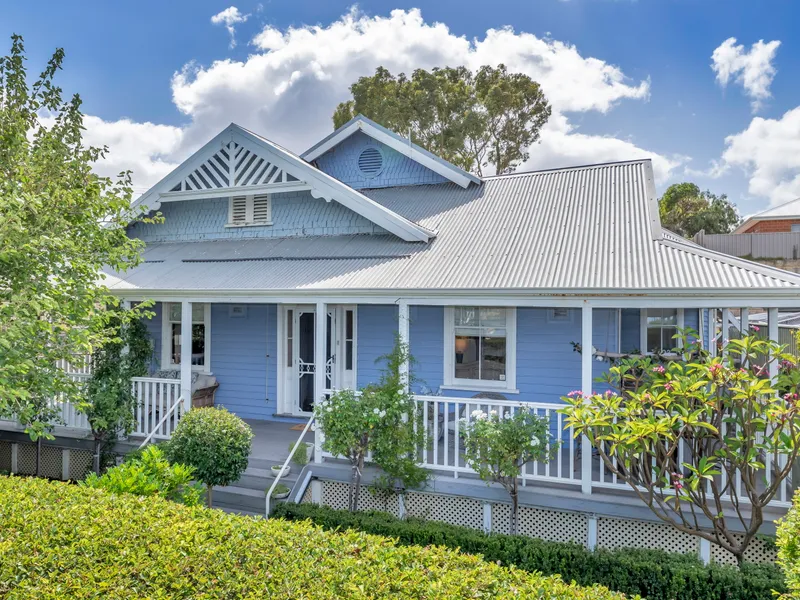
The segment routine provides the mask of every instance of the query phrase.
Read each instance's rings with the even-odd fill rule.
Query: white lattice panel
[[[93,460],[93,455],[90,450],[80,449],[73,449],[70,451],[69,472],[69,479],[75,481],[84,479],[91,469]]]
[[[312,501],[312,496],[311,485],[309,485],[306,489],[302,498],[300,502],[303,503],[311,503]]]
[[[483,511],[481,502],[468,498],[411,492],[406,494],[405,506],[407,514],[411,516],[479,529],[483,527]]]
[[[585,545],[588,533],[588,521],[585,515],[578,513],[556,511],[527,507],[520,507],[518,517],[518,534],[551,541],[572,542]],[[499,533],[508,533],[510,524],[511,504],[492,504],[492,531]]]
[[[756,538],[751,541],[745,553],[744,557],[747,562],[761,563],[765,562],[774,563],[777,557],[776,550],[773,543],[770,543],[760,538]],[[731,553],[716,544],[711,544],[711,559],[715,562],[722,564],[736,564],[736,559]],[[741,539],[741,535],[733,534],[739,539]]]
[[[369,489],[362,487],[359,497],[359,510],[364,511],[374,510],[388,512],[396,516],[398,515],[398,502],[395,494],[392,494],[387,497],[383,494],[373,494]],[[322,483],[322,504],[338,509],[347,509],[348,505],[349,483],[326,481]]]
[[[11,446],[12,446],[10,442],[0,442],[0,472],[10,473],[11,469]]]
[[[598,518],[598,547],[605,548],[629,547],[636,548],[654,548],[672,552],[689,553],[698,553],[698,538],[682,532],[668,525],[664,524],[641,521],[606,518]]]
[[[35,475],[36,471],[36,447],[34,444],[20,443],[16,445],[18,449],[17,460],[17,473],[25,475]]]
[[[41,463],[40,475],[42,477],[60,480],[62,479],[63,470],[62,453],[62,448],[42,445],[41,450],[41,455],[40,459]]]

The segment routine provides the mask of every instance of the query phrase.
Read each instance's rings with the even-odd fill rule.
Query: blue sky
[[[471,65],[503,62],[540,80],[555,112],[525,169],[653,156],[660,191],[671,182],[689,180],[730,197],[745,215],[800,195],[800,37],[792,30],[800,20],[800,9],[792,1],[579,0],[376,2],[295,1],[155,2],[141,0],[135,3],[75,2],[6,2],[0,32],[6,41],[13,31],[25,37],[31,71],[38,71],[55,47],[65,47],[67,60],[59,81],[68,92],[79,92],[84,99],[89,141],[110,145],[112,158],[97,169],[108,174],[132,167],[137,191],[142,192],[232,120],[299,152],[330,131],[333,107],[347,96],[347,85],[382,64],[394,71],[456,63]]]

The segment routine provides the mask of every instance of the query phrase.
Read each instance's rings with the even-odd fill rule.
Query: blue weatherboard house
[[[438,474],[435,490],[463,499],[439,515],[463,515],[470,525],[495,528],[479,501],[487,486],[468,486],[474,476],[464,461],[463,422],[476,410],[514,411],[522,402],[550,420],[554,436],[563,440],[552,462],[528,465],[521,478],[539,497],[522,501],[557,511],[579,510],[583,521],[565,521],[559,532],[569,531],[592,546],[614,538],[617,525],[592,524],[593,514],[653,519],[640,501],[618,495],[625,487],[563,427],[560,398],[573,390],[598,390],[597,379],[619,355],[670,349],[677,329],[690,327],[712,353],[737,329],[748,331],[748,306],[767,310],[770,337],[778,339],[778,309],[798,304],[800,275],[707,250],[661,227],[651,161],[639,160],[478,178],[359,115],[299,156],[233,123],[135,202],[139,212],[161,211],[163,224],[131,224],[128,234],[145,242],[144,263],[125,273],[106,273],[106,283],[124,302],[155,300],[155,317],[147,323],[156,349],[150,376],[133,380],[138,400],[136,437],[168,439],[183,410],[214,403],[248,419],[262,441],[281,440],[282,461],[291,426],[308,421],[315,403],[335,389],[361,388],[380,377],[381,361],[399,335],[414,356],[412,392],[423,406],[429,445],[418,452],[421,463]],[[627,543],[672,537],[660,530],[640,529]],[[313,500],[337,503],[336,487],[314,488]],[[331,470],[317,431],[314,468]],[[774,506],[788,507],[792,485],[787,481]],[[446,505],[418,500],[421,514]],[[262,483],[255,500],[263,506]]]

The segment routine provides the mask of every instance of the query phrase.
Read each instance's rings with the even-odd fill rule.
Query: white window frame
[[[547,309],[547,315],[546,319],[548,324],[553,324],[572,323],[574,320],[574,315],[577,311],[568,307],[556,307]],[[556,310],[564,310],[568,313],[564,316],[560,316],[556,314]]]
[[[228,217],[225,227],[231,228],[261,226],[272,226],[272,199],[271,194],[258,194],[259,197],[267,196],[267,216],[266,220],[254,221],[254,201],[256,195],[239,195],[229,197]],[[233,210],[234,200],[244,198],[246,203],[245,218],[245,222],[233,222]]]
[[[792,223],[790,226],[790,232],[795,233],[799,233],[800,231],[800,223]]]
[[[161,360],[161,369],[180,369],[180,363],[171,363],[171,333],[172,329],[171,324],[180,322],[170,320],[170,312],[171,305],[181,303],[163,303],[162,308],[162,337]],[[211,303],[203,303],[204,311],[203,325],[205,326],[204,353],[204,365],[192,365],[192,370],[205,373],[211,373]],[[193,321],[193,324],[199,324],[199,321]]]
[[[646,308],[642,308],[640,311],[640,351],[645,355],[651,356],[655,354],[647,349],[647,335],[648,325]],[[677,308],[677,328],[679,332],[685,327],[684,310],[683,308]],[[678,347],[682,347],[682,341],[678,339]],[[663,354],[672,355],[675,353],[669,352]],[[652,310],[661,310],[660,308]]]
[[[515,307],[498,307],[506,310],[506,381],[498,381],[463,379],[455,378],[455,326],[454,321],[455,307],[447,305],[444,309],[444,366],[443,389],[474,391],[499,391],[518,395],[519,391],[516,387],[517,331],[517,312]],[[458,306],[469,306],[466,304]]]

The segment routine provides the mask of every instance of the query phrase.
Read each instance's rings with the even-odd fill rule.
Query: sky
[[[382,65],[394,73],[441,66],[504,64],[511,70],[526,73],[539,82],[554,111],[520,171],[650,157],[653,161],[659,195],[672,182],[691,181],[717,194],[727,194],[745,216],[800,196],[800,33],[800,3],[787,0],[496,0],[361,1],[357,4],[332,0],[212,0],[112,2],[97,1],[5,0],[0,18],[0,54],[7,54],[12,32],[24,36],[30,72],[38,73],[57,46],[66,50],[65,65],[57,80],[67,94],[79,93],[83,100],[87,143],[109,146],[109,157],[94,168],[105,176],[132,169],[136,196],[146,190],[232,121],[299,153],[330,132],[335,105],[349,98],[348,85]]]

